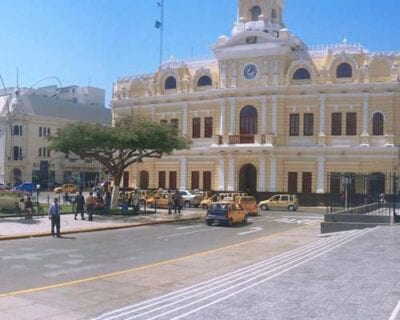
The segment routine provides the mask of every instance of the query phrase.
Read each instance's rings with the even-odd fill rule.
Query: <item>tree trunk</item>
[[[114,183],[111,196],[111,209],[114,209],[118,207],[118,197],[120,186],[120,185],[122,178],[122,174],[120,174],[118,173],[114,175]]]

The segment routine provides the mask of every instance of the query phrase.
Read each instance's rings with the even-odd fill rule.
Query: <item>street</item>
[[[320,222],[321,215],[316,214],[312,216],[300,214],[296,219],[284,217],[293,215],[283,211],[273,214],[264,213],[262,216],[249,218],[249,224],[236,226],[232,228],[221,226],[208,227],[203,221],[190,222],[167,225],[147,226],[124,230],[77,234],[66,236],[59,241],[51,238],[41,238],[2,242],[1,248],[2,284],[1,289],[3,293],[50,285],[56,283],[70,281],[155,263],[160,261],[173,259],[197,253],[288,230],[304,224]]]
[[[398,269],[400,258],[395,245],[400,239],[399,226],[359,230],[321,236],[318,229],[323,214],[308,212],[267,211],[256,217],[250,217],[248,225],[238,225],[232,228],[221,226],[208,227],[203,221],[180,222],[120,230],[69,235],[59,239],[50,237],[1,242],[1,276],[0,309],[1,319],[94,319],[98,320],[141,319],[217,319],[313,319],[352,320],[378,319],[399,320],[400,276]]]

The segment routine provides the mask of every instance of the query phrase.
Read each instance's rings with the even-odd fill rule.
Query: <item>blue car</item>
[[[36,191],[36,185],[30,182],[25,182],[15,187],[14,189],[18,191],[27,192],[32,193]]]

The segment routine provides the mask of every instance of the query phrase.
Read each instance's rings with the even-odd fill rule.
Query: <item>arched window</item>
[[[341,63],[337,68],[336,73],[336,77],[339,78],[352,78],[352,67],[347,63]]]
[[[20,130],[18,129],[20,129],[18,125],[15,125],[13,128],[13,135],[15,136],[19,136],[20,134]]]
[[[240,134],[243,135],[252,135],[257,134],[257,120],[258,116],[256,108],[252,106],[246,106],[241,110],[240,115]]]
[[[210,86],[212,85],[212,81],[210,77],[208,76],[202,76],[198,81],[197,85],[199,86],[197,87]]]
[[[42,136],[42,127],[39,127],[39,136]]]
[[[165,89],[168,90],[172,89],[176,89],[177,85],[176,79],[172,76],[171,76],[167,78],[165,82]]]
[[[384,135],[384,117],[382,113],[378,112],[373,115],[372,126],[373,124],[373,135],[376,136],[380,136]]]
[[[258,21],[259,17],[262,13],[261,8],[259,6],[256,6],[252,7],[252,8],[250,12],[251,14],[251,20],[254,21]]]
[[[311,76],[309,71],[305,68],[299,68],[301,69],[297,69],[293,76],[293,80],[307,80],[311,79]]]

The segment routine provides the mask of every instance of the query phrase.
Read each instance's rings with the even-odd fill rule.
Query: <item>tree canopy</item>
[[[99,124],[93,124],[81,122],[69,124],[54,135],[50,137],[50,144],[49,148],[57,152],[63,153],[67,156],[73,154],[83,159],[93,159],[99,161],[109,172],[113,176],[115,188],[112,191],[118,190],[121,182],[124,170],[131,165],[138,162],[142,162],[146,158],[160,158],[164,155],[170,155],[176,150],[181,150],[190,148],[191,142],[188,138],[180,135],[177,129],[170,125],[160,124],[146,119],[134,120],[130,118],[120,119],[115,121],[115,126],[109,127]],[[116,197],[113,191],[113,199]]]

